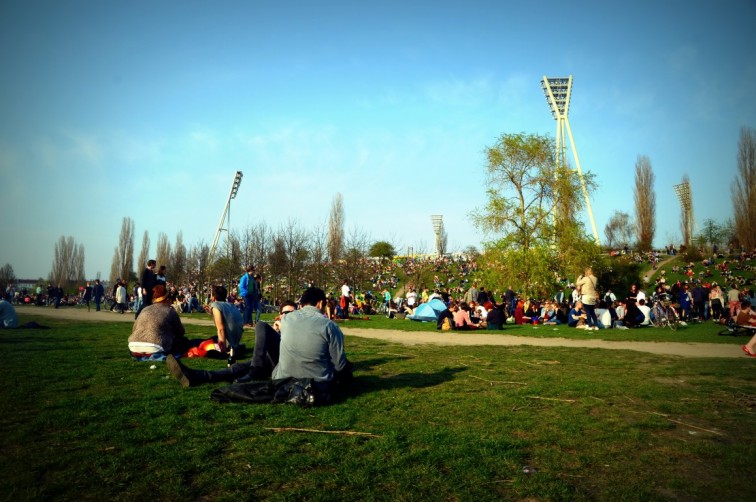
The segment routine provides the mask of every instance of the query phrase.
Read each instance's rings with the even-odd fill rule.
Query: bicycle
[[[655,301],[652,310],[652,322],[654,327],[669,327],[672,331],[676,331],[681,326],[679,316],[668,298],[662,298]]]

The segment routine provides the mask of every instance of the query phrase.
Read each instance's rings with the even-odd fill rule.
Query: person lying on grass
[[[312,379],[330,393],[352,380],[352,364],[347,359],[344,347],[342,332],[336,323],[324,316],[323,312],[326,304],[326,296],[322,289],[311,287],[304,292],[300,301],[302,308],[297,311],[290,301],[281,306],[280,337],[276,331],[265,323],[258,323],[269,328],[256,329],[255,351],[252,360],[234,364],[227,368],[210,371],[190,369],[169,355],[166,360],[170,372],[185,388],[207,383],[255,381],[269,376],[275,381],[289,378]]]

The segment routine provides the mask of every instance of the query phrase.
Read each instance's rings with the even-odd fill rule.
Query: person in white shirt
[[[417,294],[414,288],[409,288],[409,291],[406,296],[407,306],[411,308],[415,308],[417,301]]]
[[[351,300],[351,290],[346,279],[343,282],[341,289],[341,296],[340,305],[342,312],[342,318],[346,320],[349,316],[349,307]]]
[[[650,316],[651,312],[651,308],[645,304],[645,299],[642,298],[638,300],[638,309],[642,312],[644,316],[644,320],[639,324],[642,326],[648,326],[651,324],[651,320]]]

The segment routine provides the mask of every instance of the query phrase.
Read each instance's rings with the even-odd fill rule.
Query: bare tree
[[[265,274],[267,265],[268,249],[270,247],[271,235],[271,230],[263,220],[256,225],[247,227],[240,238],[241,254],[241,262],[243,266],[250,264],[255,265],[257,273]]]
[[[112,283],[117,277],[129,281],[135,276],[133,259],[134,249],[134,223],[132,219],[124,216],[123,220],[118,244],[115,249],[110,279]]]
[[[329,219],[328,230],[328,242],[327,246],[329,259],[332,264],[337,262],[341,257],[344,250],[344,217],[343,198],[341,193],[337,193],[333,200]]]
[[[737,161],[738,165],[738,175],[731,185],[734,220],[734,227],[735,235],[741,246],[749,250],[756,249],[756,190],[756,131],[750,128],[742,127],[740,133]]]
[[[8,262],[4,266],[0,267],[0,288],[2,288],[2,295],[9,284],[15,283],[16,277],[12,266]]]
[[[327,261],[328,256],[327,249],[327,232],[324,223],[315,227],[312,231],[309,238],[309,246],[310,268],[308,278],[308,283],[315,285],[325,290],[327,287],[328,274]]]
[[[85,250],[83,244],[79,244],[76,250],[75,254],[73,258],[73,280],[80,282],[85,280]]]
[[[289,291],[292,298],[298,295],[308,260],[309,257],[307,241],[307,234],[295,220],[289,219],[285,226],[282,226],[279,233],[283,242],[283,247],[286,257],[286,279]]]
[[[636,230],[637,242],[639,249],[644,251],[652,248],[655,231],[655,200],[654,181],[655,179],[650,160],[646,155],[639,155],[636,162],[635,191]]]
[[[610,218],[604,230],[607,241],[607,248],[619,247],[623,247],[629,244],[633,234],[633,224],[631,221],[629,214],[621,211],[616,211]]]
[[[171,257],[171,246],[168,237],[165,233],[161,232],[158,235],[156,254],[156,261],[158,265],[168,265],[170,261]],[[143,262],[140,266],[144,266]]]
[[[187,271],[187,252],[186,247],[183,242],[183,235],[181,230],[177,234],[170,261],[168,265],[172,283],[177,284],[184,284]]]
[[[209,282],[210,256],[210,246],[203,241],[201,241],[189,250],[188,255],[185,282],[195,282],[199,285],[200,289]]]
[[[55,284],[59,284],[65,287],[70,287],[75,281],[84,281],[84,250],[83,245],[77,246],[73,237],[69,237],[61,236],[55,246],[50,281]]]
[[[272,235],[271,244],[271,248],[268,254],[267,262],[269,263],[269,273],[267,276],[267,282],[272,285],[273,302],[277,305],[280,300],[290,299],[294,299],[289,296],[290,292],[286,290],[280,278],[285,276],[285,272],[287,268],[287,256],[285,247],[285,239],[281,232],[281,228],[277,232]]]
[[[117,245],[114,249],[114,255],[113,259],[111,263],[111,268],[109,276],[109,283],[113,285],[116,280],[120,279],[120,258],[119,249]]]
[[[367,258],[372,240],[369,235],[358,227],[354,227],[350,232],[345,243],[345,249],[342,260],[337,264],[336,269],[339,280],[347,280],[354,290],[355,290],[368,279],[370,272],[366,258]]]
[[[140,271],[141,267],[145,265],[149,258],[150,239],[149,234],[147,230],[145,230],[143,235],[142,244],[137,263]]]

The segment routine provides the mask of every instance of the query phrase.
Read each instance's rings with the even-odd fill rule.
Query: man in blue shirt
[[[255,268],[252,264],[246,267],[246,272],[241,276],[238,287],[239,296],[243,298],[244,302],[244,312],[243,321],[245,326],[252,326],[252,319],[253,305],[255,294],[256,283],[254,277]]]

